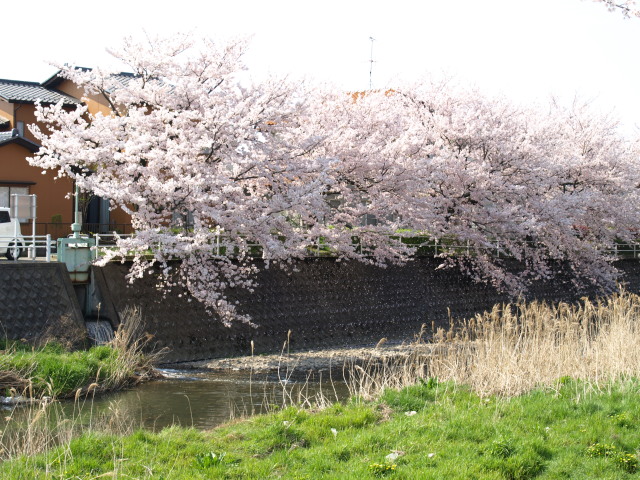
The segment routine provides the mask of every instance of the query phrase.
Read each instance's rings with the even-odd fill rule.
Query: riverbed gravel
[[[269,373],[284,369],[293,370],[303,373],[331,369],[341,369],[346,365],[362,363],[402,357],[414,354],[418,351],[428,354],[431,350],[431,345],[423,343],[399,344],[392,344],[381,341],[376,345],[325,349],[291,352],[284,351],[279,354],[257,355],[205,360],[180,364],[180,368],[206,369],[212,371],[250,371],[256,373]]]

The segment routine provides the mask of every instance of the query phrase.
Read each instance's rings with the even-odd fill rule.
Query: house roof
[[[48,88],[53,88],[57,86],[65,78],[60,76],[60,69],[57,72],[47,79],[41,83],[42,86]],[[136,78],[135,74],[128,72],[112,73],[111,77],[115,78],[118,82],[125,86],[127,86],[131,79]],[[74,67],[75,69],[87,72],[92,70],[92,68],[86,67]]]
[[[37,82],[20,81],[16,80],[0,79],[0,98],[12,103],[32,103],[39,101],[46,103],[57,103],[62,100],[63,104],[68,105],[75,105],[80,103],[80,101],[70,96],[57,91],[51,88],[48,88]]]
[[[37,152],[41,146],[17,134],[17,130],[14,130],[6,132],[0,132],[0,147],[13,143],[21,146],[29,150],[33,153]]]

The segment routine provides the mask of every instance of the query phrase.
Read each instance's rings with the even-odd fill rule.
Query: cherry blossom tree
[[[349,197],[355,190],[368,199],[366,205],[352,200],[346,203],[358,205],[355,211],[398,220],[386,224],[392,228],[406,227],[439,240],[449,240],[468,248],[448,258],[446,263],[459,265],[475,278],[515,292],[524,290],[531,279],[549,278],[560,271],[568,272],[576,281],[610,288],[615,284],[616,272],[605,252],[616,239],[635,240],[638,214],[638,151],[636,143],[627,142],[617,132],[615,119],[590,113],[588,106],[577,103],[566,109],[552,103],[548,109],[518,107],[504,99],[489,98],[476,91],[455,86],[449,82],[418,85],[360,95],[350,108],[344,124],[337,129],[339,138],[328,142],[335,150],[328,155],[338,157],[336,182],[343,177],[342,196]],[[496,254],[497,241],[499,256],[518,259],[525,267],[519,274],[508,268]]]
[[[265,260],[282,259],[304,252],[308,236],[291,219],[311,220],[329,209],[322,195],[331,183],[327,175],[331,160],[314,153],[324,136],[310,130],[308,94],[303,87],[277,78],[253,84],[246,78],[241,60],[246,43],[238,41],[223,45],[183,38],[176,40],[156,40],[140,44],[128,40],[114,55],[130,67],[132,76],[113,72],[62,67],[60,74],[82,87],[87,95],[103,95],[111,107],[112,115],[90,114],[84,105],[69,113],[60,105],[38,108],[38,120],[51,128],[48,134],[36,127],[32,129],[44,146],[32,162],[40,167],[59,169],[59,175],[73,177],[81,188],[111,199],[112,205],[124,208],[131,216],[136,237],[118,240],[118,250],[108,252],[103,262],[132,252],[135,256],[131,277],[141,277],[154,262],[164,266],[165,286],[179,283],[187,287],[193,296],[217,310],[225,322],[234,316],[234,310],[221,293],[227,286],[251,287],[250,274],[255,268],[247,259],[252,243],[261,244]],[[182,262],[169,264],[174,258]]]
[[[621,11],[624,16],[628,18],[632,16],[640,17],[640,11],[637,6],[637,2],[634,0],[594,0],[605,4],[610,11]]]
[[[130,213],[136,236],[118,239],[118,246],[101,261],[134,254],[131,279],[145,275],[153,264],[162,266],[161,286],[181,286],[218,313],[225,324],[240,316],[223,295],[228,287],[252,288],[256,266],[249,256],[258,249],[266,264],[284,265],[307,254],[311,245],[320,241],[339,259],[385,264],[409,261],[414,250],[402,236],[465,245],[464,251],[439,250],[444,266],[456,264],[475,278],[518,293],[533,279],[551,277],[560,271],[605,289],[613,287],[617,273],[605,251],[616,239],[635,240],[639,209],[638,146],[618,136],[615,120],[591,113],[587,106],[526,108],[445,82],[431,82],[351,95],[279,79],[251,82],[240,60],[246,44],[240,41],[222,45],[184,38],[136,43],[128,41],[114,55],[129,66],[132,74],[61,67],[61,74],[83,88],[87,95],[103,95],[111,105],[112,115],[90,114],[84,105],[68,112],[59,105],[38,107],[38,120],[49,127],[48,131],[32,128],[43,146],[31,162],[75,179],[81,188],[107,198]],[[504,263],[504,258],[515,259],[523,268],[518,272]]]

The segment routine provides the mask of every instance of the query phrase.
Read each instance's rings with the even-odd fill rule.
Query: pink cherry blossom
[[[525,290],[530,281],[566,272],[577,284],[594,284],[606,290],[613,288],[618,274],[605,250],[617,239],[635,241],[639,210],[638,144],[619,136],[614,118],[593,113],[585,104],[526,107],[448,82],[430,81],[353,95],[278,78],[250,82],[241,62],[245,41],[220,44],[183,37],[138,44],[128,40],[113,54],[129,66],[134,75],[124,77],[102,69],[85,70],[63,67],[60,73],[90,93],[104,96],[112,107],[112,115],[90,114],[84,106],[68,112],[59,105],[38,107],[37,118],[51,130],[32,129],[43,146],[31,163],[75,179],[81,188],[107,198],[130,213],[137,236],[118,239],[118,248],[102,258],[102,264],[123,255],[134,255],[131,280],[147,273],[153,264],[161,266],[160,287],[186,287],[193,296],[217,312],[225,324],[237,319],[248,322],[225,297],[224,290],[230,287],[252,289],[256,267],[250,257],[258,243],[263,260],[286,267],[292,259],[304,257],[320,238],[340,260],[355,260],[381,265],[410,261],[414,249],[399,240],[400,234],[465,245],[465,251],[439,251],[444,266],[455,265],[476,279],[516,293]],[[505,258],[519,260],[520,271],[505,265]]]

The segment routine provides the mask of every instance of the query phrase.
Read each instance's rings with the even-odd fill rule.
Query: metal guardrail
[[[131,234],[133,231],[132,224],[128,223],[82,223],[82,234],[90,234],[103,232],[106,233],[110,233],[114,231],[126,234]],[[42,235],[51,234],[54,240],[58,238],[66,237],[71,230],[72,223],[66,222],[36,222],[36,232]]]
[[[418,256],[436,256],[444,254],[464,254],[469,255],[478,250],[477,246],[473,247],[469,241],[461,242],[437,240],[424,237],[399,236],[393,235],[400,242],[413,249]],[[19,240],[23,244],[21,248],[27,250],[29,259],[36,260],[37,250],[44,253],[45,261],[51,262],[52,250],[56,244],[51,235],[46,235],[24,236]],[[336,252],[323,237],[310,238],[305,251],[305,257],[310,258],[329,257],[336,256]],[[624,244],[620,243],[603,250],[606,253],[624,258],[640,259],[640,244]],[[104,250],[115,247],[116,238],[130,237],[134,234],[119,234],[115,233],[105,234],[94,234],[95,241],[96,255],[100,257]],[[227,250],[231,247],[224,240],[224,235],[217,235],[212,245],[217,256],[235,256],[233,252],[227,255]],[[501,246],[501,242],[499,240],[480,249],[493,254],[498,257],[509,257],[508,253]],[[359,237],[355,236],[353,238],[356,253],[365,255],[374,253],[375,246],[362,244]],[[245,243],[249,256],[258,258],[262,257],[262,247],[259,243],[249,241]],[[0,236],[0,249],[16,240],[14,236]]]
[[[472,246],[470,241],[458,242],[451,240],[439,240],[426,237],[417,237],[397,235],[390,235],[406,246],[414,249],[418,256],[436,256],[444,254],[464,254],[469,255],[479,250],[491,253],[497,257],[509,257],[508,252],[503,249],[504,242],[497,240],[480,248]],[[336,252],[323,237],[310,238],[306,250],[306,257],[311,258],[336,256]],[[640,243],[636,244],[615,244],[603,251],[606,253],[623,257],[640,258]],[[97,255],[100,256],[100,251],[115,246],[115,237],[130,237],[134,234],[124,235],[113,234],[95,234]],[[224,235],[217,235],[212,245],[217,256],[226,256],[229,245],[224,241]],[[375,249],[375,245],[366,245],[361,242],[359,237],[353,236],[353,243],[358,254],[372,254]],[[262,254],[262,247],[259,243],[248,241],[246,245],[249,256],[260,258]],[[234,256],[233,252],[228,256]]]
[[[95,244],[96,249],[102,248],[106,248],[110,247],[115,246],[116,242],[116,238],[121,238],[132,237],[134,234],[119,234],[115,233],[104,234],[100,233],[98,234],[94,234]]]
[[[30,259],[35,261],[37,256],[37,250],[44,250],[46,262],[51,262],[52,248],[55,244],[50,234],[45,235],[35,235],[16,237],[12,235],[8,236],[0,236],[0,248],[5,249],[3,248],[13,249],[14,253],[11,255],[15,261],[18,256],[14,251],[21,250],[26,250]]]
[[[623,257],[640,258],[640,244],[614,244],[613,246],[605,250],[608,253]]]

